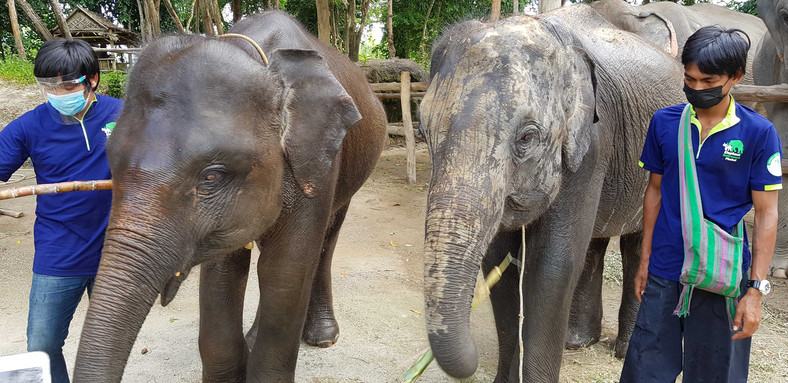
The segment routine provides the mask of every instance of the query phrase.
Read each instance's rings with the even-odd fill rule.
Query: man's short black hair
[[[95,74],[99,73],[99,65],[97,56],[88,43],[82,40],[72,39],[54,39],[45,42],[41,47],[35,59],[34,68],[34,77],[48,77],[67,76],[75,73],[75,76],[69,76],[76,78],[83,76],[87,76],[85,84],[90,85],[89,78]],[[73,79],[63,77],[64,80]],[[98,81],[93,90],[98,86]]]
[[[682,64],[686,66],[693,61],[702,73],[710,75],[722,75],[735,76],[739,74],[744,74],[747,61],[747,54],[750,47],[750,40],[748,35],[740,29],[725,29],[717,25],[702,27],[689,37],[685,44],[682,54]]]

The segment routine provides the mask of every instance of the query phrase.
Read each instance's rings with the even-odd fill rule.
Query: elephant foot
[[[337,342],[339,335],[339,326],[334,318],[329,319],[307,320],[302,337],[305,342],[310,345],[322,348],[327,348],[332,346]]]
[[[569,332],[571,333],[567,333],[567,336],[565,344],[565,348],[571,350],[576,350],[585,347],[589,346],[598,342],[600,338],[599,336],[583,335],[578,334]]]

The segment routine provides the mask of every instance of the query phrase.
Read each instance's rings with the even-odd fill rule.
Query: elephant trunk
[[[428,337],[437,362],[446,373],[457,378],[467,378],[475,372],[478,362],[477,349],[471,337],[469,321],[475,284],[482,260],[500,222],[502,211],[502,203],[487,203],[491,200],[481,196],[493,196],[498,193],[489,193],[489,184],[486,192],[465,189],[448,192],[431,193],[426,224],[425,251],[425,307]]]
[[[166,282],[172,277],[179,267],[177,257],[165,256],[159,244],[148,235],[135,231],[120,229],[110,229],[107,233],[100,266],[84,325],[78,350],[73,382],[120,382],[133,345],[147,315]],[[170,260],[170,264],[164,264],[163,259]]]

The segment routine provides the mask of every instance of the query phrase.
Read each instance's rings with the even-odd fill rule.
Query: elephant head
[[[785,62],[784,58],[788,41],[788,1],[784,0],[760,0],[757,4],[757,8],[759,16],[764,22],[771,36],[777,56],[785,69],[788,69],[788,63]]]
[[[595,117],[595,66],[561,20],[545,18],[540,20],[524,16],[510,18],[492,25],[471,21],[450,28],[435,46],[431,66],[431,83],[420,107],[421,126],[426,136],[432,160],[432,169],[426,223],[425,252],[425,302],[428,337],[437,361],[449,375],[460,378],[470,376],[477,367],[477,353],[470,336],[469,317],[474,283],[487,247],[499,228],[511,230],[533,221],[545,212],[557,196],[563,177],[578,170],[592,140]]]
[[[159,293],[164,306],[170,301],[192,267],[235,250],[256,239],[275,222],[284,206],[299,198],[310,198],[320,194],[347,129],[361,118],[354,102],[316,51],[287,49],[269,52],[270,66],[263,65],[259,55],[251,55],[238,46],[249,42],[211,39],[200,36],[162,37],[145,49],[130,76],[127,100],[107,149],[114,181],[112,208],[101,262],[80,343],[74,381],[120,381],[131,348],[143,322]]]
[[[668,53],[673,57],[677,57],[680,50],[677,34],[673,24],[669,19],[659,12],[652,10],[645,9],[641,10],[633,6],[622,0],[604,0],[591,3],[591,6],[601,15],[617,27],[623,30],[637,34],[647,41],[651,42],[661,49]],[[683,48],[683,40],[681,45]]]

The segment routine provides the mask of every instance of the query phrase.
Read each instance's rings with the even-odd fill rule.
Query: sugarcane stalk
[[[493,269],[485,278],[483,288],[475,293],[471,307],[472,313],[478,305],[486,300],[490,295],[490,290],[500,279],[503,273],[508,267],[513,259],[510,252],[500,264]],[[433,352],[430,348],[417,360],[405,374],[402,383],[411,383],[416,381],[423,373],[434,358]]]
[[[15,198],[34,195],[62,193],[63,192],[102,190],[108,190],[112,189],[112,180],[95,180],[93,181],[73,181],[49,184],[42,184],[23,187],[0,190],[0,200]]]

